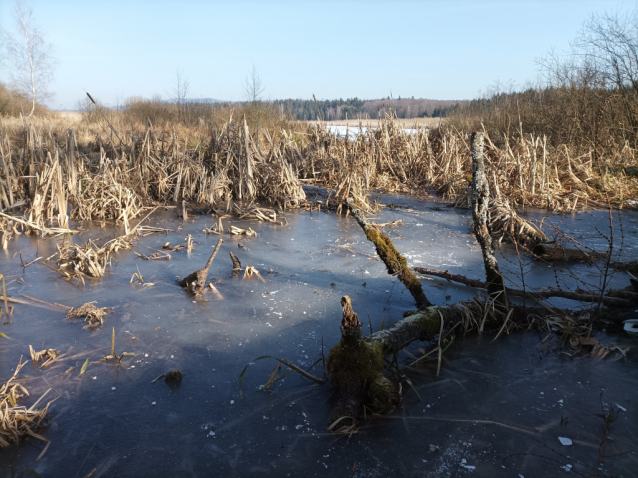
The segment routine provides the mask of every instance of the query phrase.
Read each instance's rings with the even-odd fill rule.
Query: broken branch
[[[215,257],[224,239],[220,238],[214,250],[204,268],[196,271],[190,274],[180,281],[179,282],[180,286],[182,287],[191,289],[192,284],[196,282],[196,286],[192,291],[195,295],[199,295],[203,293],[208,273]]]
[[[580,293],[567,291],[556,288],[546,288],[532,292],[509,288],[506,287],[505,290],[508,296],[515,296],[529,298],[539,300],[554,297],[563,298],[585,302],[598,302],[600,298],[600,294],[595,292],[587,293]],[[488,283],[475,279],[471,279],[459,274],[452,274],[447,271],[442,271],[434,269],[418,267],[414,267],[413,270],[419,273],[430,276],[439,277],[454,282],[460,283],[474,288],[487,289]],[[603,303],[608,306],[627,307],[631,306],[631,301],[623,298],[610,297],[604,296]]]

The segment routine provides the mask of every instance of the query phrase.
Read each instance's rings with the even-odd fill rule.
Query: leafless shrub
[[[638,10],[628,15],[606,13],[592,16],[586,21],[567,56],[552,52],[538,61],[542,75],[538,82],[521,88],[497,83],[480,98],[459,107],[450,119],[450,123],[459,129],[486,129],[499,146],[508,144],[516,136],[546,136],[548,145],[553,146],[566,145],[578,155],[592,150],[595,167],[609,167],[606,161],[598,161],[601,151],[621,150],[627,145],[633,148],[638,147]]]

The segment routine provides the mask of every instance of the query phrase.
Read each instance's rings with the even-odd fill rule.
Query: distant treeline
[[[364,100],[357,98],[319,101],[296,99],[276,100],[272,103],[277,106],[283,114],[287,114],[294,119],[301,120],[317,120],[317,114],[322,120],[369,119],[376,119],[391,113],[399,118],[444,117],[467,102],[463,101],[417,99],[413,98],[408,98],[368,100]]]

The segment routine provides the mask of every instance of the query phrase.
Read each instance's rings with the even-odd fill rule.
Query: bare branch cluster
[[[450,121],[457,129],[486,130],[503,145],[515,136],[540,135],[547,137],[547,143],[553,146],[567,143],[583,155],[591,152],[597,167],[607,168],[607,164],[600,161],[600,152],[616,146],[638,148],[638,8],[631,14],[615,13],[593,14],[582,26],[569,51],[562,55],[553,51],[537,61],[541,74],[537,81],[517,86],[510,84],[497,83],[480,98],[468,102],[449,112]]]
[[[265,90],[265,86],[263,83],[255,64],[253,64],[251,70],[247,73],[245,78],[242,83],[244,99],[249,102],[256,103],[262,100],[262,97]]]
[[[173,86],[172,93],[174,100],[177,104],[178,108],[178,120],[180,120],[184,117],[188,101],[188,97],[190,90],[190,82],[184,75],[183,71],[177,68],[175,72],[175,82]]]

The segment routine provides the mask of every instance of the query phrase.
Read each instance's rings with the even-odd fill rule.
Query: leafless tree
[[[188,79],[184,76],[183,71],[177,68],[175,72],[175,82],[171,93],[177,103],[179,119],[183,118],[185,114],[186,104],[188,99],[188,95],[190,90],[190,84]]]
[[[4,35],[7,60],[11,74],[11,81],[17,89],[31,99],[32,108],[27,117],[33,116],[36,104],[44,102],[49,95],[46,90],[47,85],[53,78],[55,63],[52,44],[46,42],[41,31],[34,23],[32,10],[24,0],[16,0],[13,10],[14,32],[7,31]]]
[[[598,81],[598,86],[615,92],[621,95],[622,103],[629,125],[634,137],[638,132],[638,115],[636,111],[636,101],[638,97],[638,10],[634,10],[631,14],[623,15],[617,14],[592,15],[584,25],[581,34],[573,44],[574,52],[580,60],[581,71],[590,72]]]
[[[632,90],[638,94],[638,12],[634,11],[632,14],[626,15],[614,14],[592,15],[584,25],[580,35],[572,45],[575,54],[581,61],[581,66],[590,68],[598,73],[602,86],[615,87],[621,90]]]
[[[244,99],[254,104],[260,101],[265,90],[265,86],[264,86],[255,64],[253,63],[251,71],[247,73],[242,85],[243,87]]]
[[[550,87],[559,88],[572,93],[574,105],[582,105],[586,102],[582,95],[588,92],[597,97],[594,119],[589,121],[598,125],[606,119],[616,133],[638,145],[638,9],[630,13],[615,13],[592,14],[584,24],[576,40],[571,43],[571,51],[566,55],[558,55],[553,52],[538,61]],[[614,98],[612,106],[608,107],[609,98]],[[592,141],[596,144],[596,137],[598,133],[594,132]],[[601,117],[604,111],[605,117]]]

